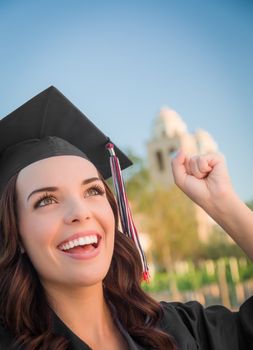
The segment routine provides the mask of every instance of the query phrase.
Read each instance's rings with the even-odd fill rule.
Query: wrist
[[[233,190],[229,190],[231,191],[225,191],[221,193],[215,198],[213,198],[206,202],[202,207],[213,219],[219,223],[224,220],[225,220],[229,217],[234,216],[238,211],[242,204],[244,205],[244,204],[238,196]]]

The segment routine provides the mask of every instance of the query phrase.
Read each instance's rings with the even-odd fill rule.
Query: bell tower
[[[189,134],[186,125],[178,114],[173,110],[167,107],[163,107],[154,121],[151,134],[151,137],[147,145],[148,156],[150,173],[153,180],[154,181],[162,186],[169,187],[174,183],[171,166],[171,161],[176,152],[181,148],[185,153],[197,153],[196,143],[193,135]]]

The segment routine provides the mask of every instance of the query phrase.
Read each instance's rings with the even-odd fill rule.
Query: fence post
[[[226,276],[226,267],[225,260],[226,259],[222,258],[217,261],[218,273],[219,286],[222,304],[225,306],[229,308],[231,308],[231,306],[229,294],[229,290],[227,281]]]
[[[235,288],[237,303],[240,304],[244,301],[245,297],[244,289],[242,283],[240,282],[240,278],[238,266],[238,262],[236,258],[235,257],[231,257],[229,260],[230,269],[231,271],[231,275]]]

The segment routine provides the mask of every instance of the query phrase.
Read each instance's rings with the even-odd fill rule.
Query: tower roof
[[[154,122],[152,132],[154,138],[170,137],[168,138],[170,138],[176,135],[179,135],[187,132],[187,127],[177,112],[173,110],[168,107],[164,107],[162,108],[161,108],[159,113],[157,117]]]

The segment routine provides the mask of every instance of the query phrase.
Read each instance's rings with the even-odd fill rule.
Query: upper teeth
[[[89,235],[91,236],[86,236],[82,237],[72,240],[68,241],[68,242],[61,245],[60,246],[59,248],[62,250],[67,250],[77,246],[81,246],[91,244],[97,243],[98,241],[98,237],[95,235]]]

